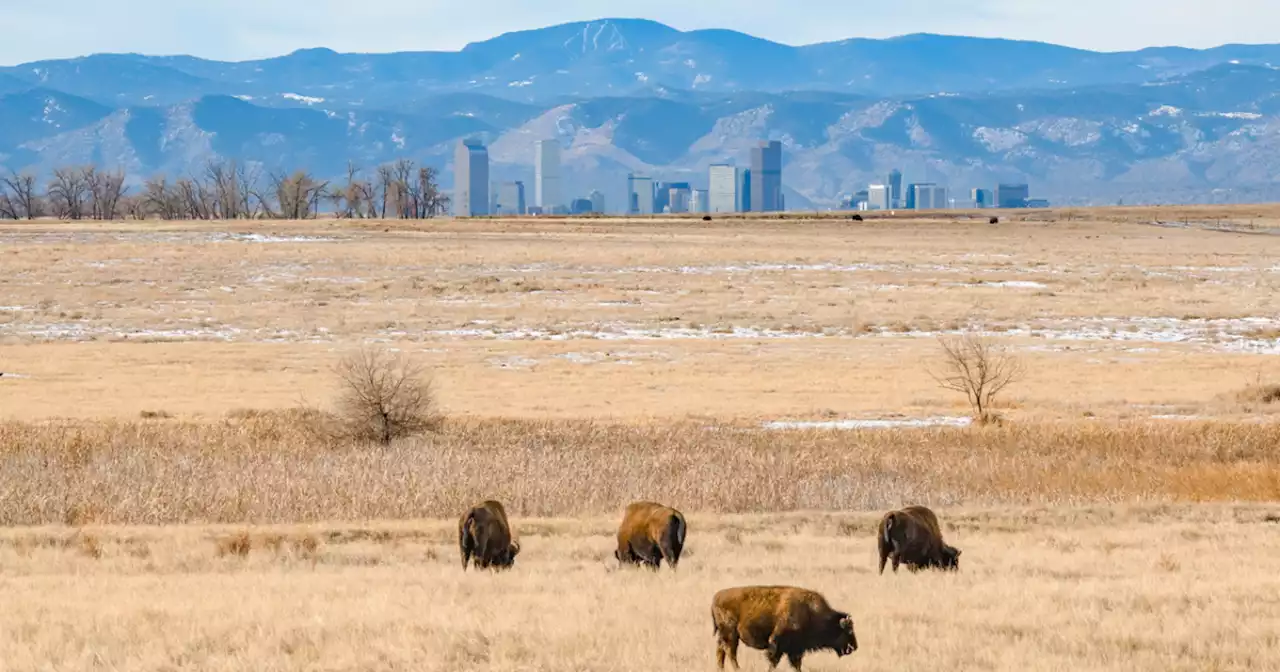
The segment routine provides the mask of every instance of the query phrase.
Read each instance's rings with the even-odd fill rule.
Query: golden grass
[[[216,418],[237,407],[284,408],[330,393],[329,367],[361,340],[380,340],[413,353],[436,372],[444,409],[451,414],[532,418],[745,417],[954,413],[923,368],[937,348],[924,333],[965,328],[989,331],[1030,360],[1031,376],[1008,397],[1012,405],[1057,417],[1141,415],[1143,406],[1197,407],[1261,378],[1280,379],[1280,321],[1280,238],[1140,226],[1147,210],[1058,212],[1051,223],[1013,220],[994,227],[981,222],[902,218],[859,223],[822,220],[506,222],[27,224],[0,226],[6,254],[0,293],[0,370],[26,378],[0,377],[0,414],[32,420],[54,416],[135,418],[144,412]],[[625,329],[657,333],[676,338],[627,338]],[[1221,325],[1196,320],[1251,318],[1262,321]],[[1210,403],[1198,415],[1232,411]],[[248,233],[275,237],[279,242],[256,242]]]
[[[956,212],[882,218],[856,225],[827,218],[617,221],[28,224],[0,226],[5,271],[0,280],[0,507],[0,670],[544,670],[712,669],[709,597],[727,585],[786,582],[820,590],[856,618],[861,649],[850,662],[813,655],[808,670],[1263,670],[1280,658],[1280,509],[1280,429],[1271,381],[1280,380],[1275,319],[1209,324],[1204,318],[1273,318],[1280,313],[1279,237],[1205,231],[1217,225],[1254,233],[1280,223],[1280,208],[1254,207],[1001,212],[997,227]],[[382,340],[430,365],[448,420],[440,434],[378,448],[324,440],[298,402],[327,403],[336,389],[330,366],[360,341]],[[1029,374],[1000,404],[1005,426],[967,429],[769,432],[760,420],[958,415],[967,409],[938,390],[926,371],[937,344],[918,333],[964,328],[988,331],[1027,362]],[[911,502],[940,511],[948,541],[964,550],[959,575],[875,576],[873,526],[880,511]],[[677,574],[616,571],[611,536],[622,506],[639,497],[669,503],[687,512],[691,539]],[[523,545],[515,571],[492,577],[458,568],[455,519],[465,507],[490,496],[505,501]],[[618,329],[685,330],[680,338],[597,340],[595,333]],[[255,242],[235,234],[332,237],[332,242]],[[1100,317],[1112,335],[1075,338]],[[764,669],[759,652],[742,651],[747,669]],[[715,340],[739,329],[759,336]],[[504,332],[502,341],[462,330]]]
[[[0,525],[89,524],[277,523],[454,517],[475,501],[494,496],[519,516],[576,516],[612,512],[633,499],[653,498],[692,512],[751,513],[815,510],[873,511],[912,502],[941,506],[1061,505],[1131,502],[1273,501],[1280,498],[1280,424],[1183,422],[1015,424],[1000,428],[899,431],[777,431],[713,422],[615,424],[574,421],[453,421],[437,436],[399,442],[388,449],[318,441],[307,413],[245,414],[244,419],[209,423],[158,422],[8,423],[0,425]]]
[[[895,670],[1146,672],[1270,669],[1280,657],[1280,545],[1275,506],[1188,506],[1184,507],[1100,507],[1076,509],[939,509],[948,541],[964,550],[959,574],[875,574],[874,515],[819,513],[744,516],[690,515],[688,544],[678,572],[619,571],[612,557],[614,515],[572,519],[513,519],[525,546],[513,571],[494,575],[460,570],[452,520],[389,524],[272,527],[249,532],[223,527],[40,529],[0,532],[5,608],[0,611],[0,657],[6,670],[455,670],[713,670],[715,647],[708,608],[714,591],[728,586],[785,582],[822,591],[835,606],[852,612],[861,648],[848,660],[823,652],[805,658],[808,670]],[[243,533],[250,538],[248,553],[218,554],[216,540]],[[766,669],[761,652],[743,649],[740,657],[746,671]],[[68,538],[93,534],[101,552],[87,556]],[[309,555],[292,542],[307,539],[316,545]]]

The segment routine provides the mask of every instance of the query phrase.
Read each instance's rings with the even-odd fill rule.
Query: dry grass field
[[[3,224],[0,235],[0,670],[714,670],[710,596],[727,585],[785,582],[819,590],[854,617],[861,649],[848,660],[824,652],[806,659],[807,670],[1262,670],[1280,661],[1280,235],[1280,207],[1066,210],[1002,213],[999,225],[963,213],[854,222],[826,217],[782,219],[243,223]],[[383,447],[354,444],[316,430],[337,389],[333,365],[368,342],[411,357],[429,369],[445,421],[440,432]],[[995,404],[1003,424],[969,427],[964,398],[938,388],[939,336],[979,333],[1021,360],[1027,372]],[[911,502],[937,509],[948,541],[964,550],[959,574],[876,575],[874,528],[879,513]],[[670,503],[689,515],[689,542],[678,572],[617,570],[611,536],[625,503],[640,497]],[[513,571],[489,576],[460,570],[454,521],[467,506],[490,496],[505,502],[523,546]],[[742,650],[744,668],[764,670],[762,653]]]

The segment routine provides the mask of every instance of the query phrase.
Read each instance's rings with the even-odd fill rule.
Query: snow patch
[[[283,93],[280,97],[287,99],[296,101],[308,105],[313,105],[325,102],[324,98],[306,96],[294,93]]]
[[[802,421],[776,421],[764,423],[763,428],[770,430],[844,430],[925,428],[932,427],[966,427],[972,424],[972,417],[952,417],[942,416],[925,418],[846,420],[806,422]]]
[[[1174,117],[1181,117],[1184,111],[1180,108],[1168,105],[1164,105],[1150,112],[1148,116],[1155,117],[1163,116]]]

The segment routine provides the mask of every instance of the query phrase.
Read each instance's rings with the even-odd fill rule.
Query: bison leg
[[[894,573],[898,572],[901,561],[900,556],[895,553],[892,558],[892,569]]]
[[[459,539],[459,543],[462,565],[462,569],[466,570],[472,556],[473,548],[473,544],[469,534],[464,531],[460,531]]]
[[[739,642],[739,637],[737,631],[731,631],[726,637],[722,637],[721,642],[721,648],[718,657],[721,669],[723,668],[723,661],[726,654],[731,665],[734,670],[740,669],[737,657]]]
[[[774,670],[781,660],[784,654],[782,648],[782,642],[780,642],[780,633],[776,628],[769,638],[766,656],[769,663],[769,669]]]
[[[788,661],[793,668],[798,672],[802,671],[802,661],[804,654],[803,650],[796,652],[791,652],[787,654]]]

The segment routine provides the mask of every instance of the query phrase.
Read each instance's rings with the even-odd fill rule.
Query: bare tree
[[[279,210],[274,216],[283,219],[308,219],[315,215],[320,201],[327,191],[328,182],[320,182],[304,171],[296,171],[292,175],[272,174],[271,178],[274,193]]]
[[[157,176],[145,182],[142,193],[139,197],[140,204],[139,209],[143,217],[155,216],[165,220],[187,219],[187,212],[182,201],[182,197],[175,188],[171,187],[164,176]]]
[[[7,191],[8,198],[12,206],[15,219],[21,218],[32,219],[41,216],[42,212],[40,198],[37,192],[37,179],[34,174],[27,172],[19,173],[15,171],[11,171],[8,177],[0,177],[0,191]]]
[[[442,421],[435,411],[434,393],[422,367],[401,353],[393,353],[382,347],[361,347],[358,351],[344,358],[335,369],[341,385],[338,401],[338,414],[342,419],[348,438],[376,442],[387,445],[396,439],[436,430]]]
[[[941,388],[965,394],[978,422],[984,423],[993,419],[990,409],[995,397],[1013,383],[1018,382],[1025,375],[1025,368],[1021,362],[1002,348],[983,338],[971,335],[939,339],[943,352],[943,364],[940,371],[930,371],[931,375]]]
[[[126,189],[124,185],[125,177],[123,170],[118,169],[112,172],[99,171],[92,167],[87,167],[83,173],[88,190],[89,204],[89,210],[93,219],[102,220],[114,219],[118,216],[120,202],[125,193]]]
[[[417,218],[432,218],[447,212],[449,202],[449,198],[443,194],[438,185],[438,170],[433,167],[423,167],[419,169],[417,184],[415,192],[417,197],[416,212]]]
[[[53,178],[47,189],[47,197],[54,215],[62,219],[79,220],[83,218],[86,213],[86,205],[89,198],[89,186],[85,174],[92,169],[76,168],[61,168],[54,170]]]

